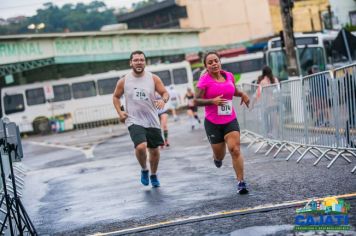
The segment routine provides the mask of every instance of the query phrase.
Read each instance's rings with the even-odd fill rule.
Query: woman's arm
[[[236,86],[235,84],[235,91],[234,96],[239,97],[241,97],[241,106],[244,102],[248,108],[249,107],[250,99],[249,101],[249,96],[244,92],[239,90]]]
[[[194,100],[195,105],[198,106],[215,105],[222,105],[226,103],[227,101],[227,99],[222,98],[223,95],[218,96],[212,99],[206,99],[202,98],[204,97],[205,90],[200,90],[202,89],[197,88],[197,91],[196,96]]]

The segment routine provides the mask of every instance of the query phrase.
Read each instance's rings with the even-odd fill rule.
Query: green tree
[[[24,20],[23,22],[6,26],[0,26],[0,35],[10,34],[31,33],[35,33],[27,29],[27,25],[43,23],[47,26],[40,32],[52,33],[57,32],[63,32],[68,30],[72,32],[87,31],[97,31],[104,25],[117,23],[113,8],[108,8],[104,2],[98,1],[93,1],[88,4],[79,3],[75,5],[71,4],[66,4],[60,7],[50,2],[43,4],[43,8],[37,10],[37,14]]]

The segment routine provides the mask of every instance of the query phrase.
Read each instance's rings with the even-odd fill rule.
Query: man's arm
[[[124,122],[127,117],[127,113],[121,110],[121,104],[120,99],[124,92],[124,85],[125,79],[123,78],[118,80],[115,90],[113,94],[113,103],[118,114],[121,122]]]
[[[167,103],[169,99],[169,94],[160,78],[156,75],[153,75],[153,77],[155,85],[155,90],[162,98],[162,103],[159,101],[157,101],[156,106],[160,109],[164,107],[165,103]]]

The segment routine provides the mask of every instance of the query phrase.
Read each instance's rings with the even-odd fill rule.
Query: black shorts
[[[188,110],[192,110],[193,112],[197,112],[198,111],[198,107],[196,106],[188,106]]]
[[[204,124],[206,133],[210,144],[215,144],[224,142],[224,136],[230,132],[235,131],[236,131],[240,132],[240,128],[237,119],[235,119],[230,122],[226,124],[215,124],[205,119]]]
[[[130,135],[131,138],[134,144],[135,148],[140,144],[144,142],[147,142],[147,147],[150,148],[156,148],[159,146],[164,144],[164,142],[162,136],[161,129],[155,128],[147,128],[137,125],[134,124],[128,127],[128,128]]]

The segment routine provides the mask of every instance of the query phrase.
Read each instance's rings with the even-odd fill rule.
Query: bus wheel
[[[34,133],[37,134],[48,134],[50,131],[50,126],[48,118],[44,117],[39,117],[34,120],[33,125]]]

